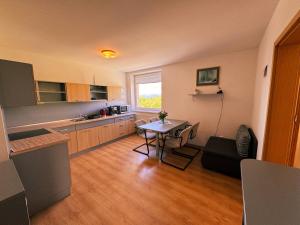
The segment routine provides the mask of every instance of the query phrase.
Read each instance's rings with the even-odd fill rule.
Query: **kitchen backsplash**
[[[124,104],[124,102],[116,102],[108,103],[105,101],[96,101],[98,102],[78,103],[67,103],[47,104],[31,106],[4,108],[5,117],[6,121],[6,127],[12,127],[30,124],[36,123],[47,122],[57,120],[67,119],[77,117],[81,114],[88,114],[96,112],[100,109],[106,107],[110,105]]]

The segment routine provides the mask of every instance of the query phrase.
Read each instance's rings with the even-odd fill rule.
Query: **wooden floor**
[[[159,163],[154,157],[149,159],[145,156],[132,151],[131,149],[144,141],[134,135],[75,158],[71,159],[72,192],[70,196],[42,212],[32,218],[32,225],[136,225],[213,225],[217,224],[232,225],[240,225],[242,218],[242,208],[241,185],[240,181],[200,168],[200,154],[185,171],[181,171],[167,165]]]

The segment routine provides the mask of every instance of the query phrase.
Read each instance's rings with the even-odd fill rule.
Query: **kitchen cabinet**
[[[22,224],[23,225],[28,225],[30,224],[28,212],[26,202],[25,191],[22,183],[12,160],[8,160],[6,161],[0,162],[0,184],[1,182],[0,189],[0,217],[1,219],[0,224],[18,225]]]
[[[68,149],[69,155],[70,155],[77,152],[78,150],[77,137],[77,133],[78,132],[74,131],[66,134],[69,138],[68,145]]]
[[[112,123],[113,124],[109,124],[98,127],[98,135],[100,144],[102,144],[110,141],[114,139],[113,133],[114,131],[114,124]]]
[[[120,100],[121,98],[121,87],[117,86],[109,86],[107,87],[108,97],[108,101]]]
[[[44,81],[36,81],[36,92],[37,96],[38,104],[51,103],[66,102],[66,92],[65,83],[52,82]]]
[[[131,134],[135,132],[136,131],[135,122],[135,118],[134,116],[129,118],[128,117],[127,124],[127,134]]]
[[[0,60],[0,105],[7,107],[28,106],[37,104],[37,100],[35,92],[35,86],[33,74],[33,68],[31,64],[24,63],[4,60]]]
[[[85,123],[81,123],[74,125],[67,126],[55,128],[52,128],[57,131],[65,134],[69,136],[68,146],[69,154],[73,154],[77,152],[85,150],[98,145],[106,143],[118,138],[131,134],[135,132],[135,125],[134,123],[135,119],[134,115],[126,115],[115,118],[108,118],[103,120],[89,121]]]
[[[90,101],[91,97],[90,96],[90,85],[86,84],[80,84],[70,83],[66,83],[67,99],[68,102],[83,102]]]
[[[97,100],[106,100],[108,99],[107,94],[107,87],[105,86],[90,85],[90,93],[91,99],[92,101]]]
[[[77,152],[78,151],[77,138],[77,133],[74,125],[70,125],[72,126],[66,126],[62,127],[54,128],[54,130],[64,134],[68,136],[69,139],[67,144],[68,146],[68,151],[69,155],[70,155]]]
[[[127,123],[125,119],[124,121],[120,121],[114,124],[114,138],[117,138],[127,135]]]
[[[78,151],[81,151],[95,146],[99,144],[98,129],[97,127],[93,127],[93,128],[84,129],[80,130],[77,131],[77,137]]]
[[[70,195],[71,187],[70,166],[67,147],[67,142],[55,144],[29,151],[25,151],[18,154],[11,154],[10,157],[13,161],[25,190],[29,215],[31,216],[61,200]],[[0,224],[2,224],[2,218],[1,216]],[[15,213],[14,215],[18,217],[19,215]],[[23,224],[22,222],[17,224]]]

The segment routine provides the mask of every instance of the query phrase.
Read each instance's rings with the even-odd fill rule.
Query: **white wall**
[[[199,139],[195,140],[195,144],[205,145],[209,136],[214,135],[216,128],[221,106],[221,101],[220,96],[215,95],[211,96],[202,96],[194,98],[188,94],[193,93],[196,87],[196,70],[200,68],[205,68],[209,67],[220,66],[220,85],[225,92],[223,116],[220,125],[218,135],[234,139],[238,126],[242,124],[250,125],[252,114],[254,85],[257,55],[257,49],[243,51],[201,58],[181,63],[173,64],[161,67],[162,71],[162,83],[163,109],[169,113],[169,118],[180,119],[184,119],[194,123],[200,120]],[[207,92],[217,91],[217,86],[212,86],[208,87],[198,87],[198,89]],[[148,118],[157,115],[146,113],[138,113],[138,118]]]
[[[195,92],[196,84],[196,70],[202,68],[220,66],[220,85],[225,94],[224,101],[224,107],[223,114],[218,135],[230,138],[235,138],[236,132],[240,124],[250,125],[252,113],[253,94],[257,51],[256,49],[202,58],[182,63],[169,65],[162,68],[163,109],[169,113],[169,118],[180,119],[185,119],[193,123],[200,121],[199,138],[196,142],[196,144],[204,145],[209,137],[215,133],[221,105],[220,96],[215,95],[211,96],[201,96],[194,98],[188,94]],[[217,91],[217,86],[197,87],[204,92]]]
[[[253,111],[252,123],[251,123],[255,133],[258,139],[258,154],[257,158],[261,160],[265,129],[270,88],[270,86],[273,58],[273,54],[274,44],[276,40],[299,10],[300,8],[300,0],[281,0],[278,4],[276,9],[265,32],[265,33],[259,47],[258,53],[258,57],[256,73],[254,104]],[[263,77],[263,72],[266,65],[269,65],[269,68],[267,77]]]

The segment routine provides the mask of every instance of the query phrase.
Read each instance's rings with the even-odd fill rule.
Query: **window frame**
[[[141,112],[145,112],[156,113],[161,111],[162,106],[159,108],[150,108],[138,107],[138,83],[136,83],[136,78],[139,76],[145,76],[156,73],[159,73],[160,78],[160,82],[162,86],[161,72],[161,70],[157,70],[155,71],[151,71],[140,73],[138,73],[132,74],[132,80],[133,90],[132,88],[133,99],[134,111]],[[162,104],[162,87],[161,88],[161,106]],[[156,83],[154,82],[148,82],[151,83]]]

